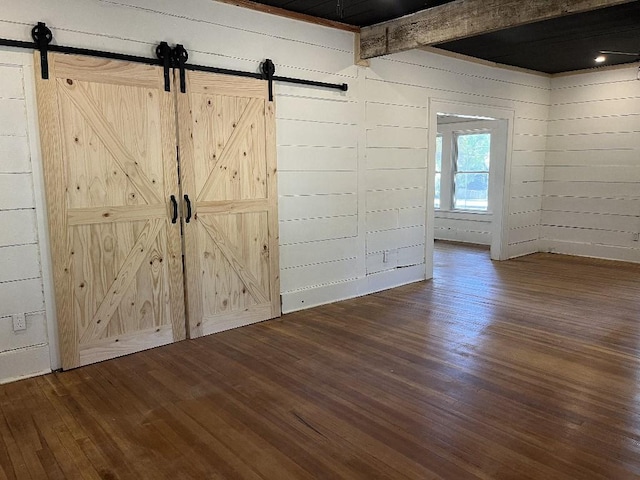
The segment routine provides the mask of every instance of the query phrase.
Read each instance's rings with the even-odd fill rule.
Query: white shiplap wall
[[[35,135],[33,117],[27,115],[32,106],[28,103],[26,92],[31,93],[32,80],[31,55],[0,51],[0,156],[0,383],[19,378],[48,371],[50,367],[50,360],[42,272],[42,264],[39,249],[39,221],[34,190],[34,185],[39,186],[41,179],[32,163]],[[12,314],[25,314],[27,330],[13,332]]]
[[[151,56],[158,42],[183,43],[189,52],[190,62],[255,71],[262,59],[273,58],[279,74],[349,84],[348,92],[277,83],[276,94],[282,295],[284,312],[351,297],[424,278],[427,135],[428,104],[432,97],[513,109],[516,113],[509,243],[510,256],[536,251],[546,124],[549,99],[549,78],[501,69],[419,51],[374,60],[370,69],[353,66],[353,34],[273,16],[209,0],[67,0],[56,2],[45,0],[24,0],[5,4],[0,15],[0,36],[28,40],[32,24],[44,20],[52,27],[56,43]],[[36,247],[34,237],[28,237],[23,248],[14,250],[24,266]],[[0,201],[20,199],[16,175],[8,191],[0,187]],[[43,312],[41,289],[22,296],[39,305],[34,311]],[[12,126],[17,113],[7,110],[0,114],[0,125]],[[39,185],[35,190],[36,199],[44,197]],[[33,212],[33,199],[23,206]],[[12,272],[3,262],[1,272]],[[386,249],[388,262],[381,261]],[[34,117],[35,107],[27,107]],[[44,253],[49,245],[41,244]]]
[[[640,242],[634,240],[634,234],[640,233],[640,83],[637,64],[626,67],[553,78],[552,102],[548,132],[548,148],[546,160],[544,197],[541,224],[541,249],[561,253],[640,262]]]
[[[409,247],[419,238],[423,239],[426,197],[425,184],[419,181],[426,177],[428,111],[429,99],[434,99],[513,110],[515,114],[513,129],[513,149],[511,163],[507,256],[512,257],[538,251],[538,234],[541,205],[546,141],[546,125],[548,117],[550,97],[550,79],[546,76],[499,68],[418,50],[372,60],[370,69],[366,71],[367,139],[367,169],[378,174],[389,171],[401,177],[405,183],[392,185],[376,190],[368,186],[367,215],[375,214],[378,220],[384,210],[387,218],[398,215],[398,224],[391,220],[384,223],[387,245]],[[373,247],[367,243],[368,265],[380,266],[381,258],[377,245]],[[412,212],[409,219],[400,224],[400,214]],[[416,249],[408,262],[420,260]],[[376,227],[368,225],[368,239]],[[413,208],[421,212],[406,210]]]

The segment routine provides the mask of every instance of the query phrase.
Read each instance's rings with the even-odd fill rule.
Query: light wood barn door
[[[56,295],[56,304],[63,368],[67,369],[185,339],[184,295],[180,223],[172,223],[173,211],[170,195],[179,200],[176,152],[175,99],[173,92],[164,92],[163,69],[139,64],[57,54],[49,54],[49,80],[40,79],[40,66],[36,66],[38,102]]]
[[[280,316],[280,304],[274,103],[268,101],[267,81],[195,72],[187,72],[187,94],[177,92],[181,174],[183,194],[188,196],[191,203],[192,219],[184,224],[185,260],[189,334],[192,338]]]

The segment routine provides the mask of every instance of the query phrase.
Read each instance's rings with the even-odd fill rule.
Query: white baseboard
[[[587,257],[628,262],[636,263],[640,263],[640,243],[638,248],[632,248],[603,245],[552,240],[546,239],[540,239],[540,251],[546,252]]]
[[[415,266],[399,268],[370,275],[357,279],[286,293],[282,294],[283,306],[283,313],[288,313],[361,296],[419,281],[425,280],[425,264],[415,265]]]
[[[4,352],[0,353],[0,384],[7,383],[52,372],[51,371],[49,349],[48,345],[44,344]]]
[[[508,245],[507,250],[507,255],[508,259],[515,258],[540,252],[539,245],[539,240],[534,240]]]

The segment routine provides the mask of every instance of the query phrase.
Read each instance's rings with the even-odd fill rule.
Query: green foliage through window
[[[489,174],[491,133],[471,133],[469,134],[461,134],[456,137],[457,150],[456,169],[454,176],[454,209],[486,211],[488,207]]]

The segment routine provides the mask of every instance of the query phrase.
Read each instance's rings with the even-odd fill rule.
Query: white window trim
[[[490,214],[489,208],[488,204],[486,210],[462,208],[456,208],[452,206],[455,205],[455,183],[456,175],[460,173],[482,173],[487,174],[490,180],[490,170],[466,171],[462,171],[458,170],[458,157],[459,153],[458,148],[458,140],[461,136],[477,134],[490,134],[490,143],[493,138],[492,128],[485,128],[481,129],[473,129],[457,130],[452,132],[452,152],[450,160],[452,172],[450,182],[451,180],[451,196],[450,203],[452,211],[485,213]],[[489,196],[489,188],[487,191],[487,201]],[[491,142],[489,148],[491,152]]]
[[[461,135],[477,133],[487,133],[491,134],[491,159],[493,159],[494,141],[494,130],[492,121],[489,123],[485,121],[479,121],[477,122],[465,122],[463,129],[460,123],[452,124],[439,125],[437,135],[442,137],[442,156],[440,184],[440,206],[435,209],[436,213],[454,213],[489,216],[493,215],[492,208],[491,194],[489,194],[488,210],[458,209],[454,208],[454,181],[456,172],[457,154],[457,137]],[[489,183],[491,184],[491,179],[492,163],[491,161],[489,171],[477,173],[489,173]]]

